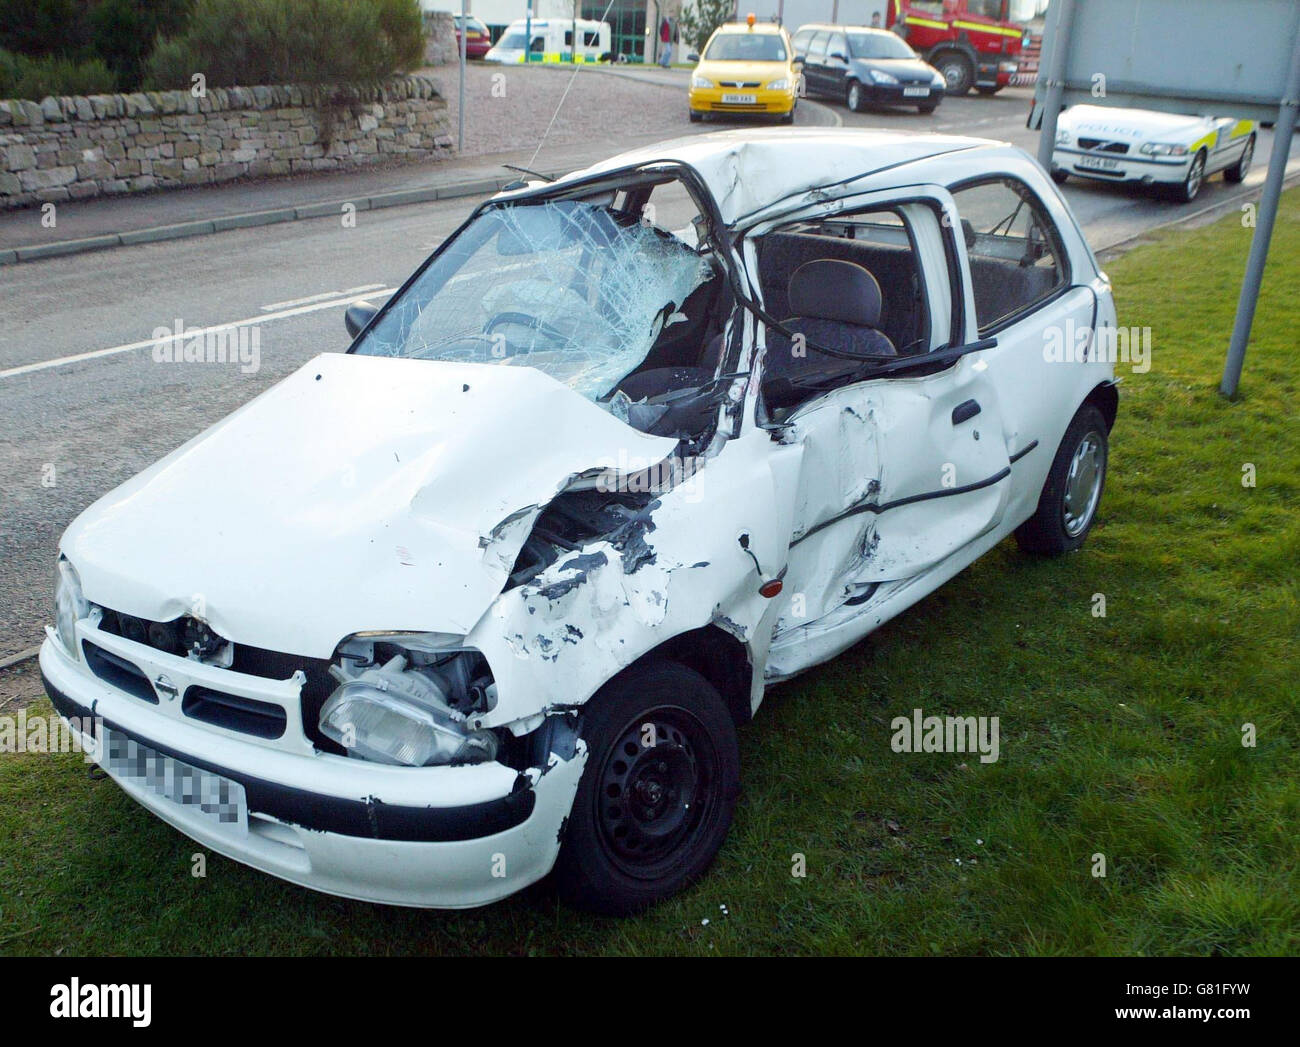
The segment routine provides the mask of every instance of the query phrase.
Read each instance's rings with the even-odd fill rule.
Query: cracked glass
[[[537,368],[591,400],[601,399],[641,363],[685,299],[712,274],[707,262],[681,239],[627,213],[584,201],[550,201],[492,208],[478,217],[430,264],[373,325],[355,351],[359,354]]]

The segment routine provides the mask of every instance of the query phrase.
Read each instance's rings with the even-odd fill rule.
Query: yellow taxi
[[[745,23],[726,23],[712,34],[692,75],[689,92],[689,111],[692,122],[701,120],[708,113],[749,113],[778,115],[784,123],[792,123],[796,104],[799,75],[789,37],[781,26],[768,23],[758,24],[751,13]]]

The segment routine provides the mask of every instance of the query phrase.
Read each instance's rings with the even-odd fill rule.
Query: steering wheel
[[[491,336],[497,327],[506,324],[526,327],[543,334],[555,341],[565,344],[571,340],[571,336],[548,323],[540,319],[524,313],[515,311],[506,311],[493,316],[484,327],[484,335]]]

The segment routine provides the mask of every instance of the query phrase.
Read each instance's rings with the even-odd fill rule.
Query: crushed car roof
[[[718,132],[679,138],[620,154],[558,180],[559,185],[603,172],[659,161],[675,161],[689,165],[701,175],[716,201],[722,218],[728,225],[761,208],[795,194],[862,177],[893,167],[948,153],[979,148],[1001,148],[1007,144],[979,138],[933,134],[835,128],[768,128]]]

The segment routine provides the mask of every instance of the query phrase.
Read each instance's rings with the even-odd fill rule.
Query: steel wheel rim
[[[1065,481],[1062,516],[1064,530],[1070,538],[1078,537],[1087,527],[1091,521],[1100,498],[1105,462],[1102,437],[1095,431],[1089,431],[1080,442],[1071,460]]]
[[[1253,155],[1255,144],[1252,138],[1246,145],[1239,167],[1240,174],[1244,178],[1249,171],[1253,160]]]
[[[1204,158],[1199,156],[1194,161],[1188,177],[1187,190],[1187,195],[1192,198],[1198,194],[1203,180]]]
[[[946,82],[949,88],[956,88],[962,86],[965,81],[965,71],[963,67],[960,63],[953,61],[948,61],[943,68],[943,73]]]
[[[661,707],[648,711],[623,727],[601,765],[594,796],[596,823],[601,843],[611,862],[627,875],[640,879],[655,880],[679,866],[682,855],[705,834],[717,807],[718,754],[702,723],[690,711],[676,707]],[[655,744],[644,744],[652,736]]]
[[[855,83],[850,86],[848,101],[848,107],[856,111],[860,104],[860,86]]]

